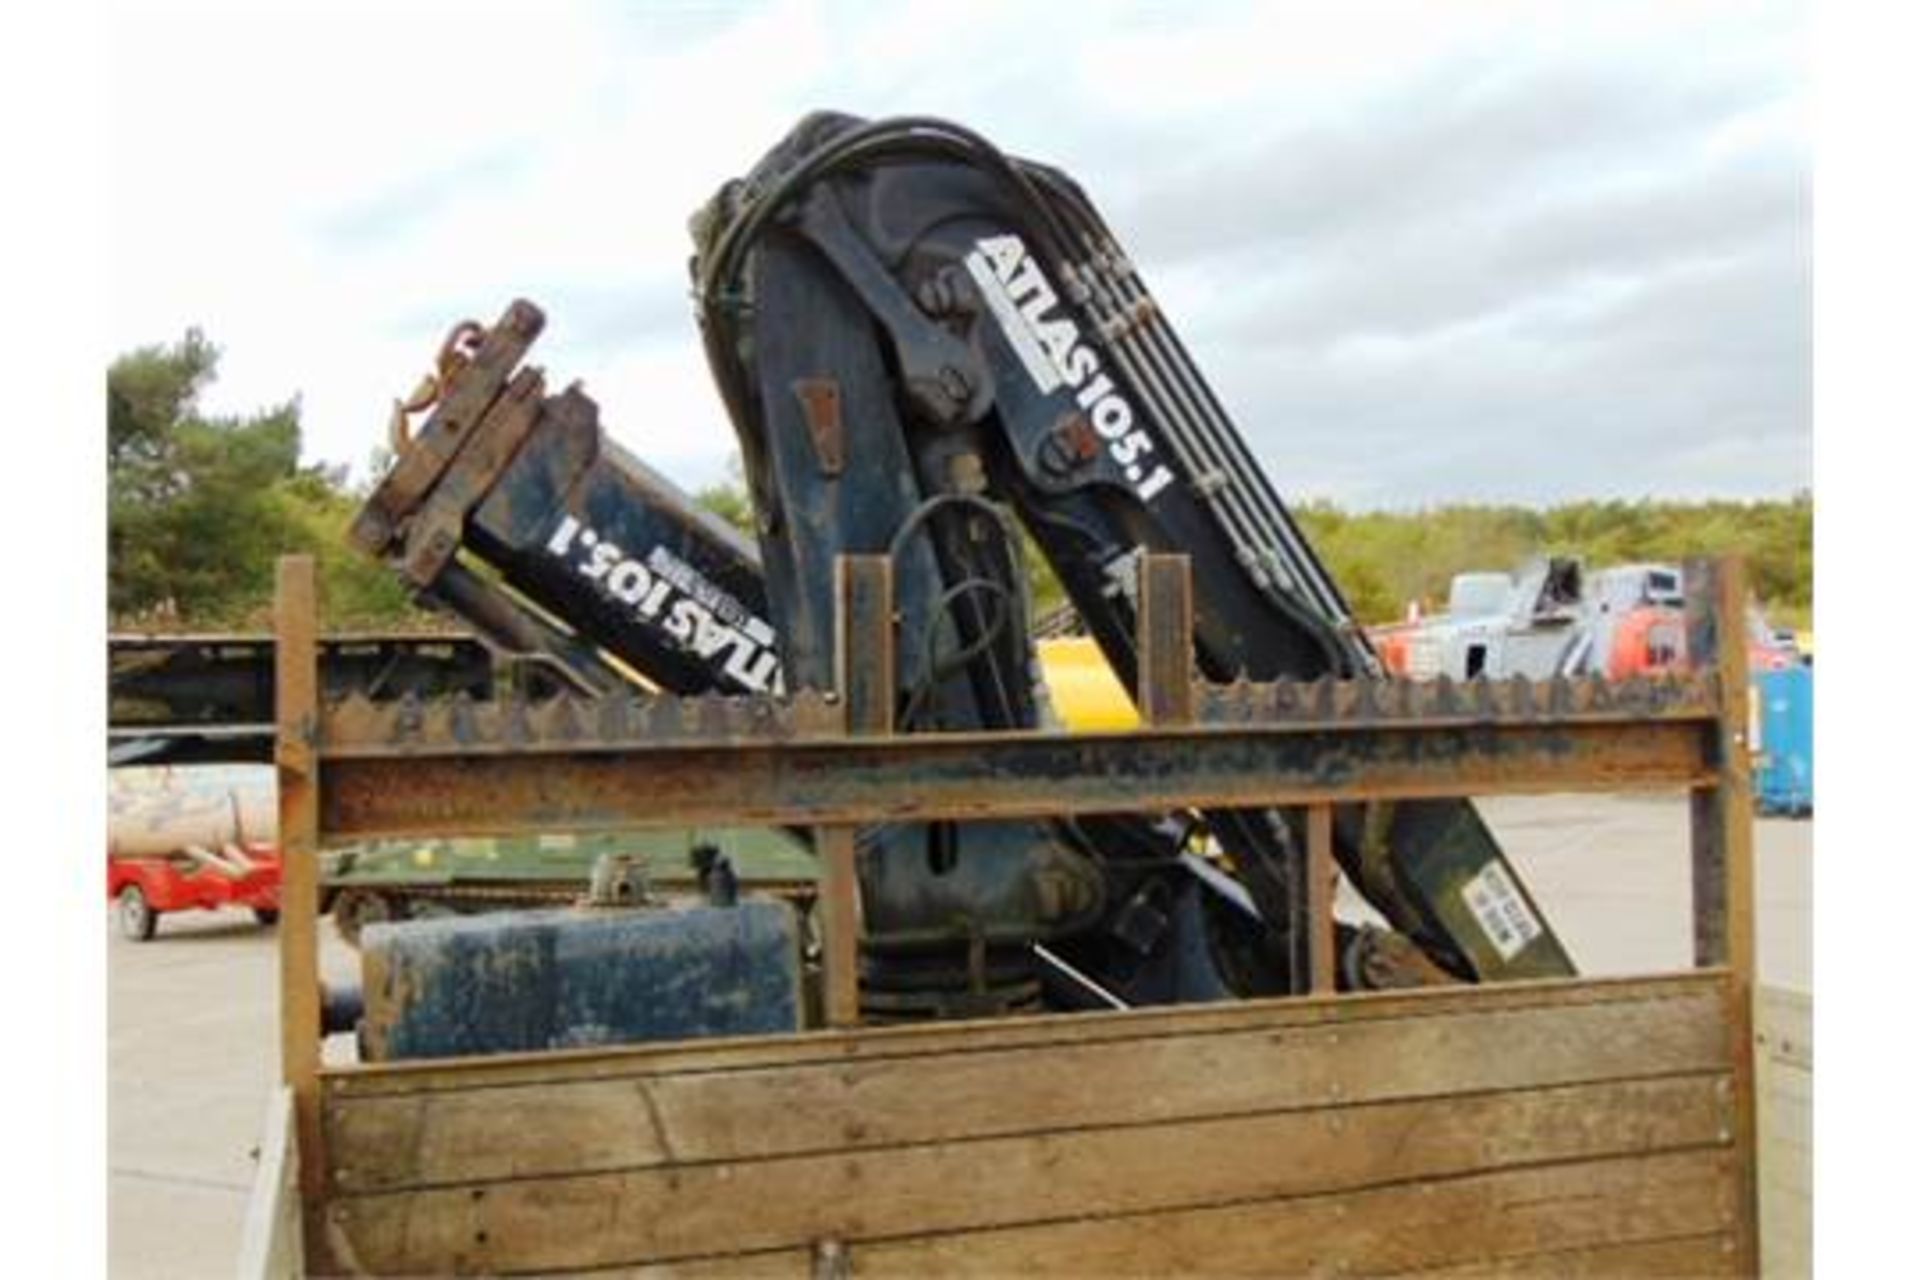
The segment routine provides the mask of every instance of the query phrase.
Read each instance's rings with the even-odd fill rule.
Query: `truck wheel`
[[[120,930],[124,936],[133,941],[140,942],[150,940],[154,935],[157,923],[157,915],[141,888],[134,884],[128,884],[117,897],[117,912]]]
[[[276,924],[280,915],[279,909],[257,907],[252,909],[252,913],[257,923],[265,927],[270,927]]]
[[[367,924],[392,920],[396,914],[389,899],[384,894],[358,889],[342,889],[334,900],[332,913],[336,929],[344,942],[355,949],[359,948],[362,929]]]

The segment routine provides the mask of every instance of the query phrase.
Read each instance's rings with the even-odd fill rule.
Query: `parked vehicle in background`
[[[282,870],[278,853],[271,845],[253,844],[216,850],[195,848],[170,857],[109,858],[107,870],[107,891],[122,935],[136,942],[153,938],[161,915],[198,909],[209,910],[231,906],[249,908],[260,925],[270,926],[278,921]]]
[[[1600,675],[1617,680],[1669,671],[1685,661],[1684,584],[1678,566],[1654,563],[1619,565],[1589,572],[1573,558],[1552,557],[1531,562],[1516,575],[1479,571],[1457,574],[1452,581],[1446,613],[1372,629],[1371,634],[1385,664],[1395,673],[1421,680],[1445,675],[1452,679]],[[1756,603],[1747,614],[1749,665],[1754,672],[1785,670],[1805,662],[1790,633],[1773,629]]]
[[[1374,631],[1375,643],[1390,671],[1413,678],[1492,679],[1521,675],[1536,678],[1606,671],[1606,650],[1592,647],[1596,614],[1580,562],[1571,558],[1553,557],[1532,561],[1515,576],[1500,572],[1469,572],[1454,576],[1445,613]]]
[[[153,938],[161,915],[181,911],[236,906],[249,908],[262,925],[276,922],[280,905],[281,865],[274,842],[276,816],[273,770],[254,766],[121,768],[110,772],[107,889],[121,932],[133,941]]]

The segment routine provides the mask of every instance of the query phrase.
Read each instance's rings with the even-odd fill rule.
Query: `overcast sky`
[[[199,326],[226,352],[211,408],[238,411],[301,395],[309,457],[360,466],[383,435],[388,403],[414,383],[449,324],[468,315],[490,321],[514,295],[539,301],[551,319],[535,354],[555,384],[581,378],[618,439],[690,488],[723,476],[733,436],[708,377],[686,293],[687,216],[722,181],[743,171],[807,109],[948,115],[1012,152],[1065,167],[1099,204],[1285,497],[1372,507],[1483,500],[1541,503],[1582,496],[1775,496],[1811,485],[1809,140],[1802,8],[1764,4],[1195,3],[1122,5],[1005,3],[332,4],[269,14],[255,0],[111,17],[109,355]]]

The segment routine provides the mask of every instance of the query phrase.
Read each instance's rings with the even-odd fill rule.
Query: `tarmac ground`
[[[277,1070],[277,953],[272,932],[238,909],[164,917],[154,941],[130,943],[108,924],[108,1193],[110,1273],[117,1278],[201,1277],[230,1274],[237,1257],[258,1137]],[[1584,974],[1617,974],[1680,969],[1691,964],[1687,806],[1683,797],[1552,796],[1484,800],[1481,810]],[[1763,818],[1756,823],[1756,907],[1761,983],[1811,991],[1812,822]],[[358,963],[327,922],[322,922],[322,969],[329,982],[353,981]]]

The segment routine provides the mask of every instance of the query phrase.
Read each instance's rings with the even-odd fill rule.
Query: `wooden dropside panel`
[[[931,1056],[1002,1049],[1183,1037],[1254,1028],[1282,1032],[1317,1026],[1347,1027],[1464,1012],[1486,1014],[1511,1010],[1641,1002],[1704,996],[1725,999],[1726,970],[1700,970],[1652,977],[1532,981],[1491,986],[1459,986],[1333,996],[1273,998],[1168,1007],[810,1032],[798,1035],[722,1039],[442,1060],[323,1067],[320,1081],[330,1101],[636,1076]]]
[[[886,1276],[1135,1275],[1466,1274],[1658,1276],[1730,1274],[1731,1238],[1724,1228],[1733,1215],[1731,1153],[1722,1149],[1569,1164],[1335,1194],[853,1244],[846,1251],[853,1275]],[[807,1277],[814,1273],[816,1253],[799,1248],[571,1275],[707,1277]]]
[[[1811,998],[1802,992],[1763,987],[1756,996],[1756,1029],[1760,1256],[1763,1276],[1784,1280],[1812,1276],[1812,1178],[1813,1034]]]
[[[1407,1275],[1488,1278],[1572,1280],[1622,1280],[1627,1277],[1644,1277],[1648,1280],[1690,1280],[1738,1275],[1736,1235],[1730,1231],[1677,1238],[1629,1241],[1572,1250],[1555,1250],[1401,1274]]]
[[[356,1192],[823,1152],[1258,1113],[1278,1110],[1725,1070],[1726,1052],[1715,993],[1702,991],[1655,1000],[1540,1007],[1280,1029],[1268,1027],[1175,1036],[729,1070],[669,1071],[631,1077],[329,1100],[327,1137],[335,1153],[334,1190]]]
[[[673,1269],[794,1273],[829,1241],[862,1273],[1207,1269],[1273,1272],[1336,1264],[1375,1272],[1464,1265],[1511,1267],[1551,1254],[1549,1270],[1636,1269],[1628,1244],[1696,1262],[1729,1231],[1736,1178],[1724,984],[1712,976],[1647,985],[1553,984],[1553,999],[1516,1002],[1514,989],[1439,993],[1372,1004],[1370,1018],[1327,1013],[1369,1002],[1281,1003],[1212,1022],[1167,1010],[1110,1021],[1095,1035],[1077,1019],[1034,1019],[1022,1043],[999,1028],[891,1038],[887,1055],[823,1054],[819,1037],[790,1040],[787,1066],[770,1043],[706,1053],[636,1055],[630,1071],[535,1083],[521,1070],[472,1089],[448,1086],[461,1073],[415,1073],[419,1092],[335,1092],[327,1106],[333,1185],[326,1230],[340,1260],[376,1273],[526,1273],[668,1265]]]
[[[306,1275],[302,1236],[301,1201],[298,1183],[298,1136],[292,1090],[284,1085],[275,1088],[270,1096],[258,1154],[258,1161],[243,1223],[241,1247],[236,1273],[242,1280],[285,1280]]]
[[[342,1232],[358,1262],[377,1273],[547,1271],[862,1240],[1342,1191],[1484,1171],[1714,1146],[1731,1123],[1724,1077],[1711,1074],[1141,1126],[1093,1129],[809,1156],[678,1165],[624,1172],[536,1178],[341,1198],[329,1203],[329,1226]]]
[[[1215,1274],[1267,1275],[1313,1273],[1380,1274],[1603,1246],[1623,1240],[1690,1236],[1721,1231],[1732,1209],[1726,1151],[1704,1150],[1559,1165],[1432,1180],[1350,1192],[858,1245],[851,1251],[856,1272],[894,1275],[1173,1274],[1202,1270]]]

